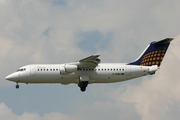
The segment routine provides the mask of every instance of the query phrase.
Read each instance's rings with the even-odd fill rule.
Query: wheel
[[[81,87],[81,91],[84,92],[86,89],[86,87]]]
[[[19,87],[19,85],[16,85],[16,89],[20,88]]]

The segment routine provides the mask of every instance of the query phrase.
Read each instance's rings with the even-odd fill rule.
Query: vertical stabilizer
[[[173,39],[174,38],[166,38],[166,39],[158,41],[152,42],[151,42],[140,56],[134,61],[128,64],[131,65],[135,65],[148,66],[157,65],[158,67],[160,66],[163,59],[168,48],[170,43]]]

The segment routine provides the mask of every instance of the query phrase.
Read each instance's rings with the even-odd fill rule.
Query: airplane
[[[5,79],[10,81],[17,82],[16,87],[18,90],[19,86],[18,83],[27,83],[25,84],[34,83],[60,83],[65,85],[73,83],[77,84],[80,88],[80,89],[83,93],[88,85],[88,84],[97,83],[108,83],[119,82],[128,80],[140,77],[147,75],[153,75],[160,67],[161,63],[170,44],[170,42],[174,39],[172,38],[168,38],[158,41],[151,42],[137,59],[131,62],[127,63],[100,63],[101,61],[98,57],[101,55],[92,55],[88,57],[75,62],[73,62],[62,64],[33,64],[24,66],[20,68],[15,72],[7,76]]]

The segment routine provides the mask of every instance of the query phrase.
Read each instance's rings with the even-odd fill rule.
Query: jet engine
[[[66,65],[61,67],[60,70],[60,74],[65,75],[69,74],[73,72],[76,72],[77,70],[77,66],[75,65],[70,65],[66,64]]]

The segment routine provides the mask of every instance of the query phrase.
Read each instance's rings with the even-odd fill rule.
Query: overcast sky
[[[121,119],[126,120],[175,120],[180,118],[180,83],[179,79],[180,57],[179,51],[180,41],[180,13],[180,0],[158,0],[140,0],[136,1],[130,0],[75,0],[0,0],[0,84],[0,119],[9,120],[55,120],[59,119],[68,120],[88,120],[97,119],[108,120],[110,119],[117,120]],[[66,63],[78,60],[87,57],[92,54],[101,54],[100,59],[104,62],[129,62],[137,58],[140,54],[150,42],[161,40],[168,37],[176,38],[172,42],[161,66],[161,69],[157,71],[155,75],[118,83],[108,84],[92,84],[88,86],[86,92],[82,93],[79,89],[77,85],[45,84],[31,85],[21,84],[19,90],[15,89],[16,84],[5,80],[7,75],[15,71],[20,67],[28,64],[41,63]]]

